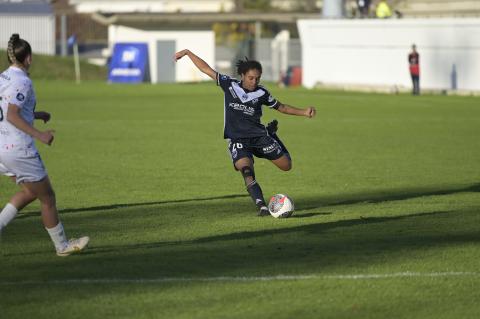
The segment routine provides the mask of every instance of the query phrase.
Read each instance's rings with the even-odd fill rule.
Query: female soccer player
[[[34,119],[41,119],[46,123],[50,118],[50,114],[45,112],[35,112],[36,98],[32,83],[28,73],[29,68],[32,63],[32,50],[28,42],[20,38],[18,34],[13,34],[8,42],[7,55],[10,67],[0,74],[0,174],[7,175],[20,186],[21,190],[14,195],[0,213],[0,231],[14,218],[17,212],[33,201],[38,198],[41,203],[41,210],[43,223],[54,244],[58,256],[66,256],[82,250],[88,245],[89,237],[67,240],[63,226],[59,219],[56,204],[55,194],[43,163],[34,143],[34,138],[47,145],[51,145],[54,139],[53,130],[40,131],[33,126]]]
[[[224,138],[228,140],[228,146],[235,169],[241,172],[244,179],[247,190],[258,209],[258,216],[265,216],[269,214],[261,188],[255,178],[253,156],[268,159],[279,168],[284,171],[290,170],[292,166],[291,158],[286,148],[276,134],[277,128],[277,120],[272,121],[265,127],[260,121],[262,114],[262,104],[285,114],[303,116],[310,118],[314,117],[316,112],[315,107],[309,107],[302,109],[282,103],[273,97],[264,87],[259,85],[260,78],[262,73],[262,67],[259,62],[251,60],[239,60],[237,64],[237,73],[242,77],[240,81],[218,73],[214,70],[202,59],[187,49],[175,53],[175,62],[187,55],[198,69],[217,82],[224,92],[225,103],[224,108],[225,121]]]

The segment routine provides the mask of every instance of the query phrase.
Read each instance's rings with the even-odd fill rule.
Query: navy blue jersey
[[[262,105],[266,105],[270,108],[278,108],[279,103],[264,87],[259,86],[253,91],[244,90],[241,86],[241,82],[226,75],[217,73],[217,85],[221,87],[224,92],[224,138],[234,139],[241,138],[259,137],[268,135],[265,126],[261,123],[260,119],[262,115]]]

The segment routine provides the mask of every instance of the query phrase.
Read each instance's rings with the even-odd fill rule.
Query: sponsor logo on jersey
[[[230,103],[229,102],[229,106],[235,110],[241,111],[245,114],[248,115],[252,115],[255,113],[255,109],[252,107],[238,103],[232,103],[234,102]]]
[[[262,148],[264,149],[262,149],[264,153],[271,153],[276,150],[277,150],[278,147],[276,143],[269,145],[265,147]]]
[[[228,78],[228,76],[226,75],[221,75],[221,79],[223,80],[227,80]]]
[[[19,93],[16,95],[16,99],[19,101],[23,101],[25,100],[25,96],[21,93]]]

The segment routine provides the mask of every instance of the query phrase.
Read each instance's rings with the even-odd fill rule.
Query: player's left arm
[[[299,108],[289,105],[278,102],[278,107],[275,108],[280,112],[284,114],[300,116],[304,116],[310,118],[314,117],[316,115],[316,111],[315,107]]]
[[[51,119],[51,114],[47,112],[41,111],[37,111],[39,112],[34,112],[34,118],[36,119],[43,120],[45,124],[46,123]]]

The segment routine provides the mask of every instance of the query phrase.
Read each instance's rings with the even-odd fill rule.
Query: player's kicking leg
[[[284,171],[288,171],[291,170],[292,166],[292,162],[291,157],[286,147],[280,139],[276,133],[278,129],[278,121],[276,120],[272,120],[271,122],[267,124],[266,128],[269,135],[271,137],[281,146],[284,155],[277,159],[273,160],[271,160],[277,167]]]

